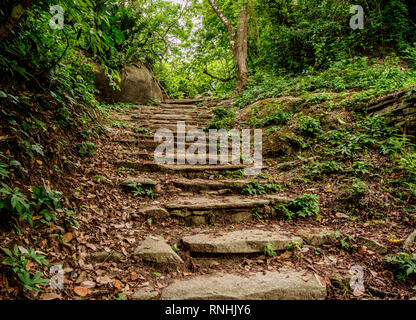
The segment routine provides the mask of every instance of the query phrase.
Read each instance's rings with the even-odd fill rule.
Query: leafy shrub
[[[2,183],[3,188],[0,189],[0,193],[2,196],[0,199],[0,211],[3,215],[4,211],[8,212],[17,213],[20,221],[27,220],[30,225],[33,226],[33,218],[32,214],[30,210],[30,204],[27,199],[25,195],[21,193],[17,187],[12,189],[6,184]]]
[[[241,191],[242,194],[254,196],[257,195],[265,194],[269,192],[274,192],[281,191],[282,189],[280,185],[274,184],[262,184],[257,180],[251,180]]]
[[[275,210],[281,211],[290,219],[295,216],[303,218],[310,217],[314,216],[318,214],[320,210],[319,205],[319,200],[317,195],[313,194],[305,194],[294,199],[290,201],[286,204],[280,204],[275,206]]]
[[[21,250],[23,252],[19,252],[19,249],[17,245],[15,245],[12,251],[6,248],[1,248],[7,256],[3,261],[4,264],[11,266],[12,271],[14,272],[28,290],[41,290],[38,285],[49,285],[49,279],[43,279],[40,272],[38,272],[32,276],[26,267],[30,259],[42,266],[49,266],[49,263],[45,260],[45,256],[39,251],[29,248]]]
[[[397,264],[398,266],[399,272],[397,276],[400,280],[406,281],[411,275],[416,273],[416,257],[413,256],[408,253],[403,252],[399,252],[396,256],[392,257],[387,257],[386,260],[388,262],[393,262]]]
[[[228,109],[220,107],[214,110],[215,115],[214,117],[208,126],[207,129],[228,129],[232,127],[235,124],[236,120],[235,118],[236,114],[234,109]]]
[[[321,125],[319,120],[309,116],[303,116],[298,119],[297,124],[298,129],[302,135],[314,137],[315,136],[322,130]]]

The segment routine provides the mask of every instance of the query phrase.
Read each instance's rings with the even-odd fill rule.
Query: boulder
[[[114,90],[112,86],[109,84],[109,80],[100,66],[96,65],[95,80],[96,86],[100,93],[99,95],[102,99],[112,103],[148,103],[151,99],[161,101],[163,100],[163,94],[160,87],[155,80],[151,70],[143,64],[125,66],[120,73],[121,83],[119,84],[120,90]]]

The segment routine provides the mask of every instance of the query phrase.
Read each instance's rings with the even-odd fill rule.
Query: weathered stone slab
[[[265,247],[269,242],[275,250],[285,250],[287,246],[295,242],[301,244],[303,240],[299,237],[285,235],[284,233],[277,231],[268,231],[251,229],[253,230],[244,230],[226,233],[221,235],[200,234],[191,236],[184,237],[182,240],[186,248],[191,252],[210,253],[248,253],[263,252]]]
[[[132,185],[139,184],[142,186],[156,186],[158,183],[158,181],[148,178],[130,178],[125,180],[120,184],[125,187],[129,187]]]
[[[173,202],[168,203],[164,206],[170,210],[180,209],[197,210],[223,209],[240,208],[248,208],[261,207],[269,204],[271,202],[269,200],[258,198],[247,198],[236,196],[232,197],[222,198],[208,198],[204,197],[189,199],[179,199]]]
[[[359,237],[358,239],[360,242],[362,244],[368,248],[370,250],[379,253],[379,254],[383,254],[387,253],[387,247],[386,247],[375,240],[373,239],[363,237]]]
[[[91,253],[88,257],[87,255],[87,260],[93,262],[104,262],[106,261],[111,262],[109,261],[115,262],[119,262],[119,261],[124,259],[124,255],[121,253],[113,251],[108,252],[103,250],[104,251],[99,251]]]
[[[322,300],[326,298],[326,287],[320,284],[314,275],[303,272],[282,271],[278,272],[257,273],[247,277],[230,274],[214,276],[202,276],[187,280],[174,283],[167,287],[163,292],[161,298],[163,300],[270,300]]]
[[[152,206],[150,207],[146,207],[141,209],[140,211],[144,213],[143,214],[154,219],[161,219],[165,218],[169,216],[169,212],[165,209],[161,207],[156,206]]]
[[[336,241],[336,234],[334,231],[314,229],[310,229],[312,230],[298,230],[297,233],[300,237],[302,237],[305,242],[313,246],[319,246],[327,244],[335,243]]]
[[[159,294],[157,291],[151,288],[141,288],[136,291],[133,294],[130,299],[133,300],[151,300],[157,298]]]
[[[135,251],[134,254],[138,256],[144,260],[144,261],[159,264],[170,264],[174,265],[183,263],[183,261],[164,240],[161,236],[150,236],[145,239]]]
[[[198,179],[192,179],[178,178],[173,181],[174,185],[180,188],[190,189],[192,190],[196,189],[201,190],[215,190],[229,188],[239,188],[243,187],[249,183],[249,180],[220,180]]]
[[[272,205],[279,204],[283,204],[287,203],[293,199],[286,196],[277,195],[271,194],[267,194],[269,195],[264,195],[263,198],[269,200],[271,206]]]

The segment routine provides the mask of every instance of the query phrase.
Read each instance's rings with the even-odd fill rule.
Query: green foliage
[[[122,300],[125,301],[123,300],[127,300],[127,298],[124,293],[120,293],[118,296],[114,296],[113,299],[114,300],[120,300],[118,301]]]
[[[387,257],[386,260],[388,262],[393,262],[397,264],[399,271],[397,275],[398,279],[405,281],[412,275],[416,273],[416,258],[410,254],[405,252],[399,252],[396,256],[392,257]]]
[[[297,121],[297,127],[301,134],[305,136],[315,137],[322,129],[319,120],[309,116],[301,116]]]
[[[133,132],[142,134],[151,136],[153,134],[150,131],[144,128],[136,126],[132,128]]]
[[[281,186],[276,184],[263,184],[261,183],[257,180],[251,180],[245,187],[241,189],[241,193],[243,194],[252,196],[264,194],[271,192],[277,192],[282,190]]]
[[[265,256],[268,257],[272,257],[276,256],[276,253],[271,243],[267,243],[264,248],[263,251]]]
[[[275,130],[279,130],[280,127],[288,122],[292,114],[284,110],[279,107],[275,107],[271,113],[260,119],[259,119],[255,116],[251,118],[250,117],[249,124],[251,126],[258,127],[262,127],[275,126]]]
[[[349,184],[342,184],[341,187],[347,188],[349,194],[348,198],[359,198],[363,196],[367,191],[368,193],[368,188],[366,184],[360,179],[355,177],[352,178],[347,181],[350,181],[353,183]]]
[[[335,235],[338,240],[340,245],[343,249],[348,251],[355,250],[357,249],[357,245],[354,243],[356,242],[354,238],[351,235],[347,234],[345,236],[341,235],[341,233],[337,231],[335,234]]]
[[[342,173],[344,170],[341,164],[342,163],[340,163],[334,160],[330,160],[332,161],[314,162],[311,164],[302,167],[307,172],[307,176],[313,179],[318,178],[322,178],[323,175],[328,175],[338,173]]]
[[[61,201],[61,197],[62,193],[54,190],[46,191],[44,187],[33,187],[32,199],[34,200],[33,204],[40,207],[39,214],[45,217],[40,221],[48,225],[52,221],[57,220],[55,211],[62,212]]]
[[[392,92],[398,90],[412,87],[416,85],[415,74],[416,70],[404,70],[400,65],[400,60],[396,57],[386,57],[381,61],[363,56],[354,58],[344,59],[331,63],[328,69],[317,71],[312,69],[296,75],[291,74],[273,75],[260,71],[255,74],[248,88],[237,96],[234,103],[240,108],[259,100],[267,98],[275,98],[295,95],[299,96],[303,94],[307,95],[313,92],[330,90],[337,92],[342,92],[346,90],[356,90],[361,92],[354,95],[353,99],[348,100],[344,103],[356,107],[363,104],[371,98]],[[308,101],[308,103],[318,103],[323,98],[318,96],[316,101]]]
[[[224,172],[224,176],[227,178],[244,178],[245,176],[245,174],[244,169],[239,169],[237,170],[227,170]]]
[[[30,204],[25,196],[21,193],[17,187],[12,189],[6,184],[2,183],[2,189],[0,189],[0,194],[2,194],[0,201],[0,211],[2,215],[8,212],[17,213],[20,221],[27,220],[30,225],[33,226],[33,218],[32,214],[30,210]]]
[[[75,213],[67,208],[63,208],[62,205],[61,192],[53,190],[48,191],[43,187],[35,187],[34,186],[30,202],[25,195],[21,193],[17,187],[12,189],[6,184],[2,183],[3,188],[0,191],[1,196],[0,199],[0,212],[2,215],[11,214],[16,214],[20,221],[27,221],[31,227],[34,227],[33,220],[34,213],[38,214],[42,216],[41,222],[47,225],[52,221],[56,222],[58,219],[58,214],[60,214],[64,223],[76,227],[78,226],[78,224]]]
[[[49,263],[45,260],[45,256],[39,251],[29,248],[20,250],[16,244],[12,250],[5,248],[1,248],[7,256],[3,261],[3,263],[10,266],[12,270],[22,282],[25,288],[29,290],[36,290],[40,291],[41,289],[38,285],[49,285],[49,279],[43,279],[40,272],[38,272],[32,276],[26,267],[29,261],[30,260],[34,261],[41,266],[49,266]]]
[[[313,194],[305,194],[294,199],[290,201],[286,204],[280,204],[275,206],[275,209],[284,213],[289,220],[295,216],[303,218],[315,216],[320,212],[319,204],[319,200],[317,195]]]
[[[140,197],[147,196],[151,198],[152,199],[154,199],[154,190],[151,188],[144,188],[140,183],[136,182],[132,182],[127,186],[129,186],[135,189],[132,194],[136,197]]]
[[[234,126],[234,125],[236,121],[236,117],[235,119],[236,114],[234,109],[228,109],[220,107],[219,107],[214,110],[215,115],[213,119],[211,121],[207,128],[208,129],[228,129]]]
[[[75,145],[79,148],[78,151],[81,155],[86,155],[90,156],[94,154],[95,153],[94,148],[95,150],[95,145],[93,142],[87,141],[83,141],[82,143]]]
[[[416,28],[413,22],[415,11],[411,2],[403,0],[354,2],[350,1],[287,1],[257,0],[255,4],[255,15],[256,23],[254,27],[255,31],[250,34],[249,42],[256,47],[252,50],[257,54],[252,58],[251,63],[258,69],[271,70],[275,73],[284,72],[292,73],[305,71],[311,67],[316,68],[327,68],[332,62],[364,53],[371,55],[376,55],[380,52],[391,52],[403,50],[416,41],[415,33]],[[349,21],[352,16],[349,9],[356,4],[362,5],[365,13],[365,27],[361,30],[354,30],[350,28]]]

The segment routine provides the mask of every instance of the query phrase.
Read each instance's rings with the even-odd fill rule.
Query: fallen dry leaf
[[[138,276],[136,272],[134,271],[133,270],[130,274],[131,280],[133,280],[133,281],[138,279]]]
[[[73,236],[71,232],[67,232],[69,233],[66,233],[63,235],[65,242],[70,242],[73,238]]]
[[[87,288],[79,286],[74,288],[74,292],[78,295],[82,297],[84,297],[91,293],[91,290]]]
[[[117,280],[114,285],[114,286],[117,290],[121,290],[121,285],[122,285],[121,281]]]

